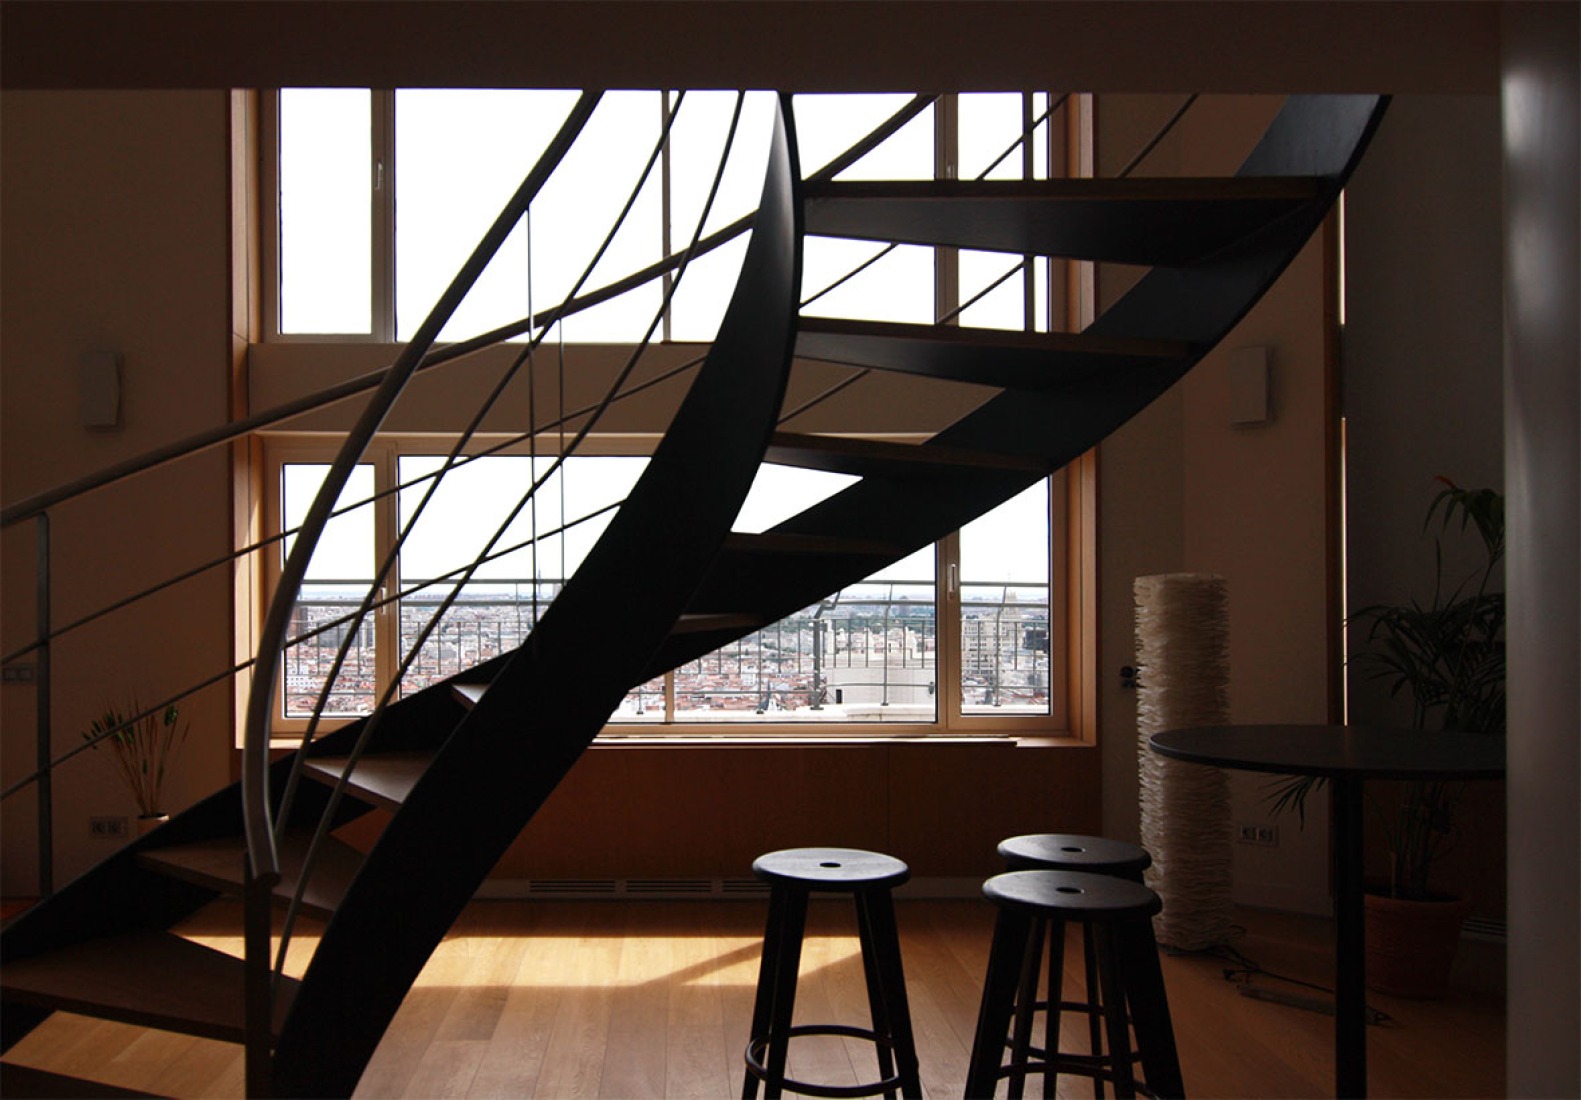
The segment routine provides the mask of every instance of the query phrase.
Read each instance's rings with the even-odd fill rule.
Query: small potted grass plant
[[[173,704],[146,711],[133,696],[124,712],[110,706],[81,735],[96,750],[107,747],[112,755],[118,774],[133,796],[138,809],[139,832],[145,832],[169,818],[163,791],[171,761],[184,742],[188,726],[180,720],[179,709]]]

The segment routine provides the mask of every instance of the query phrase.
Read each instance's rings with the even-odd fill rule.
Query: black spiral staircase
[[[784,102],[743,270],[715,343],[639,484],[521,648],[393,704],[267,766],[251,795],[239,785],[219,792],[119,852],[20,917],[0,937],[4,1043],[7,1048],[57,1009],[248,1044],[248,1091],[283,1096],[348,1096],[425,961],[499,858],[582,753],[630,688],[809,605],[941,537],[1087,451],[1182,376],[1249,310],[1320,224],[1377,124],[1385,102],[1373,96],[1292,96],[1235,178],[869,183],[803,181]],[[1040,334],[832,320],[798,316],[803,233],[1035,254],[1150,266],[1134,288],[1079,334]],[[992,386],[1002,391],[920,446],[804,435],[775,430],[795,358]],[[268,897],[328,922],[300,981],[271,971],[267,922],[248,931],[250,965],[168,931],[215,897],[250,892],[255,914]],[[761,535],[731,534],[731,524],[761,461],[859,475],[848,488]],[[328,830],[377,808],[393,814],[366,856],[333,840]],[[623,616],[617,645],[599,626],[613,607]],[[303,884],[299,871],[311,846],[315,873]]]

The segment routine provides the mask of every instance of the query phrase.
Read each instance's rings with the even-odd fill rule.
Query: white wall
[[[1332,624],[1327,592],[1326,400],[1324,293],[1325,268],[1321,242],[1310,243],[1259,306],[1175,388],[1101,446],[1101,679],[1105,833],[1135,839],[1138,829],[1136,693],[1119,684],[1119,667],[1135,662],[1135,612],[1131,586],[1138,575],[1179,571],[1215,573],[1226,578],[1229,616],[1231,722],[1325,722]],[[1204,96],[1139,171],[1143,175],[1206,175],[1233,172],[1276,113],[1281,97],[1223,97]],[[1327,911],[1325,808],[1314,804],[1305,831],[1285,820],[1277,849],[1234,846],[1234,896],[1238,902],[1303,911]],[[1117,171],[1182,100],[1178,97],[1101,97],[1099,102],[1100,175]],[[1227,374],[1229,354],[1242,347],[1269,348],[1273,416],[1265,425],[1236,427],[1229,422]],[[1263,778],[1231,774],[1232,821],[1262,824],[1269,818]],[[1101,280],[1105,300],[1125,284],[1123,278]]]
[[[0,496],[7,504],[224,420],[227,409],[229,257],[226,94],[219,92],[6,92],[0,98],[4,194],[0,209],[0,301],[4,356],[0,371]],[[52,520],[52,611],[56,627],[171,573],[227,553],[228,477],[224,455],[217,452],[154,474],[131,489],[106,489],[59,510]],[[135,695],[149,703],[229,666],[229,573],[220,569],[171,591],[129,619],[76,631],[54,647],[54,751],[73,749],[90,717]],[[107,842],[88,837],[88,816],[135,813],[103,753],[83,754],[60,772],[54,819],[58,885],[108,853]],[[193,732],[169,790],[174,809],[229,780],[230,705],[225,691],[209,691],[182,706]],[[121,428],[98,432],[80,426],[77,403],[77,356],[93,350],[117,350],[125,356]],[[3,637],[7,653],[31,638],[34,621],[33,527],[25,523],[4,535]],[[32,685],[8,684],[0,689],[6,784],[35,764]],[[18,795],[5,801],[3,890],[34,892],[32,796]]]

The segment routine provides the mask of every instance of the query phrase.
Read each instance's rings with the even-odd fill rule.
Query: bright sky
[[[397,93],[395,146],[397,337],[407,338],[553,135],[577,97],[570,91],[404,90]],[[369,332],[370,316],[370,95],[366,90],[314,90],[281,92],[282,329],[299,333]],[[568,293],[616,220],[659,133],[663,105],[657,92],[606,93],[584,134],[441,337],[454,340],[546,309]],[[452,472],[402,552],[405,577],[431,576],[455,567],[482,549],[529,482],[529,458],[501,456]],[[688,93],[673,132],[670,251],[679,250],[693,232],[722,152],[736,96],[725,92]],[[963,531],[963,580],[1043,582],[1048,561],[1046,499],[1038,487]],[[900,248],[808,309],[814,314],[925,322],[933,321],[933,253],[927,248]],[[909,99],[906,95],[796,97],[795,112],[804,172],[825,164]],[[735,146],[705,232],[750,211],[759,192],[774,103],[770,93],[748,95]],[[621,498],[641,471],[639,458],[579,458],[540,491],[535,507],[540,529],[559,525],[562,490],[575,514]],[[742,241],[689,269],[672,313],[674,339],[711,340],[740,263]],[[1022,126],[1020,95],[961,96],[960,175],[976,176],[1014,141]],[[810,471],[764,466],[736,525],[747,532],[770,527],[852,480]],[[659,259],[666,250],[656,172],[584,288],[597,287]],[[932,178],[934,125],[931,108],[842,175],[843,179]],[[315,558],[309,579],[365,577],[374,569],[372,508],[364,508],[333,522]],[[660,304],[656,283],[571,319],[565,339],[629,340],[642,336]],[[602,521],[537,548],[521,552],[483,567],[482,577],[560,576],[584,555]],[[806,247],[804,296],[822,289],[881,249],[873,243],[812,238]],[[1021,289],[1014,279],[964,315],[964,324],[1021,328]],[[295,464],[284,469],[285,522],[298,524],[326,467]],[[961,257],[963,298],[999,276],[1019,258],[968,252]],[[932,555],[921,552],[880,575],[921,580],[932,576]],[[372,468],[362,467],[342,500],[363,499],[373,490]],[[512,521],[499,546],[524,539],[533,517],[531,507]],[[437,466],[438,459],[403,458],[402,480]],[[992,175],[1019,175],[1020,156],[1011,156]],[[403,514],[415,507],[422,489],[401,494]]]

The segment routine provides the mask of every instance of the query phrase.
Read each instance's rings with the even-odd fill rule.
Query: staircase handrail
[[[618,395],[652,338],[692,254],[688,249],[645,337],[633,351],[624,370],[568,446],[564,444],[547,471],[536,479],[474,560],[456,571],[461,574],[407,651],[371,714],[367,715],[312,838],[285,919],[276,962],[276,981],[282,972],[291,931],[318,854],[327,837],[331,820],[344,797],[351,775],[372,740],[383,713],[427,639],[479,567],[494,556],[495,546],[524,506],[563,464],[568,454],[575,451]],[[530,362],[534,350],[553,326],[545,325],[517,356],[456,442],[412,515],[407,518],[353,619],[360,624],[375,602],[376,593],[396,561],[401,548],[444,475],[457,464],[458,457],[521,366]],[[570,291],[573,297],[597,266],[635,204],[669,140],[671,130],[685,93],[673,103],[646,165],[621,212]],[[295,758],[281,799],[280,821],[288,819],[308,745],[312,742],[332,687],[349,649],[354,631],[348,631],[329,670]],[[718,187],[718,176],[702,216],[704,220]],[[726,158],[736,130],[733,120],[725,152]],[[539,429],[530,422],[528,435],[535,439]],[[739,120],[740,96],[735,117]]]
[[[278,879],[279,867],[268,788],[269,729],[280,650],[296,595],[334,505],[358,460],[442,329],[562,159],[602,98],[599,92],[583,92],[540,159],[505,206],[441,296],[413,338],[388,371],[348,436],[323,482],[282,571],[262,629],[247,708],[242,763],[242,800],[249,864],[255,879],[271,883]]]

